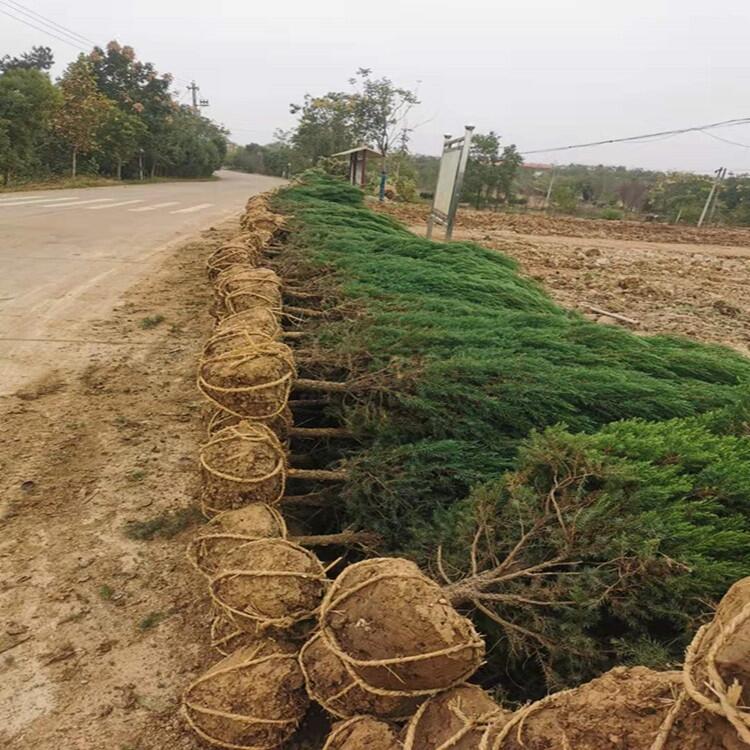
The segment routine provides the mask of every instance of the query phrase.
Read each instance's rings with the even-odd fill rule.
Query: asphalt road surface
[[[0,194],[0,395],[10,394],[53,367],[58,367],[102,342],[81,340],[81,332],[87,323],[106,314],[118,301],[119,295],[133,283],[158,265],[159,258],[174,244],[241,211],[248,197],[282,183],[276,178],[220,171],[218,181],[181,182]]]

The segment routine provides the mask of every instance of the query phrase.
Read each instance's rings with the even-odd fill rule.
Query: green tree
[[[46,74],[36,69],[15,67],[0,75],[0,164],[5,184],[9,184],[14,173],[28,169],[35,158],[35,150],[46,132],[58,104],[58,93]]]
[[[163,132],[159,145],[159,152],[162,168],[170,175],[181,177],[208,177],[223,164],[226,153],[226,135],[224,131],[209,120],[195,113],[188,106],[177,109],[166,123],[168,127]]]
[[[321,158],[347,149],[355,145],[356,133],[353,120],[354,106],[352,95],[341,92],[330,92],[323,96],[317,97],[306,94],[302,105],[290,104],[290,113],[300,115],[297,126],[291,135],[291,142],[305,166],[315,166]]]
[[[514,197],[513,192],[519,169],[523,163],[523,158],[517,150],[515,143],[504,148],[500,161],[496,168],[496,173],[497,195],[502,194],[504,203],[508,204],[512,203]]]
[[[62,94],[62,102],[55,119],[55,128],[70,148],[71,158],[71,176],[76,177],[78,154],[92,151],[97,145],[96,137],[107,116],[112,103],[99,90],[89,61],[82,54],[78,59],[69,65],[60,81],[60,87]]]
[[[104,159],[114,161],[115,173],[118,180],[122,180],[122,169],[124,164],[133,159],[147,131],[145,124],[137,115],[126,113],[113,104],[108,109],[98,132],[97,143]]]
[[[481,209],[496,186],[497,180],[496,166],[499,160],[500,138],[493,130],[486,134],[476,134],[472,139],[469,161],[464,183],[465,194],[470,196],[476,209]]]
[[[33,46],[31,51],[22,53],[20,57],[13,57],[6,55],[0,58],[0,73],[18,69],[25,70],[33,69],[40,71],[47,71],[54,65],[54,57],[52,51],[49,47],[37,46]]]
[[[399,143],[403,151],[407,151],[408,129],[405,125],[407,116],[412,108],[419,103],[416,93],[406,88],[395,86],[388,77],[373,78],[371,68],[360,68],[349,82],[358,89],[352,98],[353,108],[353,122],[356,134],[362,142],[371,144],[387,158],[395,144]]]

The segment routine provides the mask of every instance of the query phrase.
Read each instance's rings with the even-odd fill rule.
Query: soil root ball
[[[518,710],[510,718],[502,716],[486,731],[479,745],[480,750],[537,750],[543,748],[574,748],[578,750],[616,750],[620,748],[631,750],[651,750],[664,720],[673,705],[681,684],[681,672],[656,672],[643,667],[617,667],[599,678],[577,688],[552,694],[543,700]],[[709,750],[715,746],[704,743],[697,734],[691,742],[665,745],[671,750]]]
[[[406,727],[404,734],[404,750],[436,750],[440,748],[451,748],[451,750],[475,750],[491,722],[498,723],[503,719],[507,720],[511,714],[498,706],[479,686],[464,684],[440,693],[430,698],[421,705]]]
[[[450,604],[437,584],[422,573],[414,563],[400,558],[375,558],[351,565],[339,575],[326,596],[321,609],[321,633],[328,646],[371,688],[412,695],[428,695],[464,682],[481,664],[484,654],[484,643],[469,620],[458,613]]]
[[[261,539],[246,543],[226,554],[219,564],[220,571],[209,582],[210,592],[215,604],[240,628],[249,632],[271,628],[285,629],[316,616],[328,583],[323,565],[312,552],[287,540],[279,539]]]
[[[280,311],[282,306],[281,281],[272,269],[233,265],[220,273],[216,278],[215,285],[215,290],[219,303],[219,312],[222,304],[227,314],[232,314],[257,307],[262,307],[274,310]]]
[[[340,720],[364,714],[397,721],[410,718],[425,696],[413,696],[398,694],[389,694],[384,691],[375,691],[367,686],[335,653],[328,648],[320,633],[316,633],[302,648],[300,655],[300,663],[306,682],[308,694],[329,713]]]
[[[203,353],[203,359],[211,359],[218,356],[236,351],[244,348],[260,346],[268,342],[273,341],[272,337],[260,332],[251,332],[247,329],[235,328],[216,333],[210,337],[204,346]]]
[[[222,512],[209,521],[197,534],[190,544],[188,550],[189,559],[198,570],[208,577],[214,576],[219,570],[219,563],[223,555],[250,541],[262,538],[286,538],[287,534],[286,524],[280,513],[273,507],[264,503],[252,503],[239,509]]]
[[[214,334],[219,334],[237,330],[242,330],[252,334],[264,334],[270,338],[276,339],[280,336],[282,331],[279,316],[271,309],[257,307],[227,316],[217,323]]]
[[[322,750],[400,750],[401,746],[397,736],[392,727],[385,723],[368,716],[359,716],[334,724]]]
[[[200,457],[203,478],[202,511],[209,518],[222,511],[235,509],[254,502],[276,504],[284,495],[286,470],[284,450],[275,434],[264,424],[243,421],[219,430],[214,437],[201,448]]]
[[[252,644],[237,651],[216,664],[189,686],[183,698],[183,711],[189,725],[202,739],[218,747],[254,750],[271,750],[277,748],[292,735],[308,707],[308,700],[304,690],[304,681],[296,659],[296,649],[291,645],[269,638],[260,638]]]
[[[269,427],[272,431],[283,444],[288,440],[289,431],[293,425],[293,415],[289,407],[286,407],[280,414],[268,419],[263,420],[262,423]],[[216,409],[211,415],[208,421],[207,430],[208,438],[211,439],[221,430],[232,425],[236,425],[243,420],[239,416],[221,409]]]
[[[198,385],[203,394],[221,408],[243,418],[267,419],[277,416],[286,408],[296,372],[292,353],[288,346],[274,341],[266,341],[202,360],[199,370]]]
[[[207,275],[212,282],[215,282],[220,273],[230,268],[237,266],[245,266],[254,265],[254,255],[245,244],[235,243],[228,243],[220,247],[209,256],[206,263]]]

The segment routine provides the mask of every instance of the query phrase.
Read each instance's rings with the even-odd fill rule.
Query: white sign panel
[[[441,215],[446,218],[449,216],[461,155],[461,148],[452,150],[446,150],[441,159],[437,185],[434,196],[433,210],[440,216]]]

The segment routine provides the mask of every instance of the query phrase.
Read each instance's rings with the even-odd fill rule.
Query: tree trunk
[[[118,157],[117,162],[117,179],[121,181],[122,179],[122,159]]]
[[[74,147],[72,151],[72,164],[71,177],[75,178],[77,174],[77,147]]]

